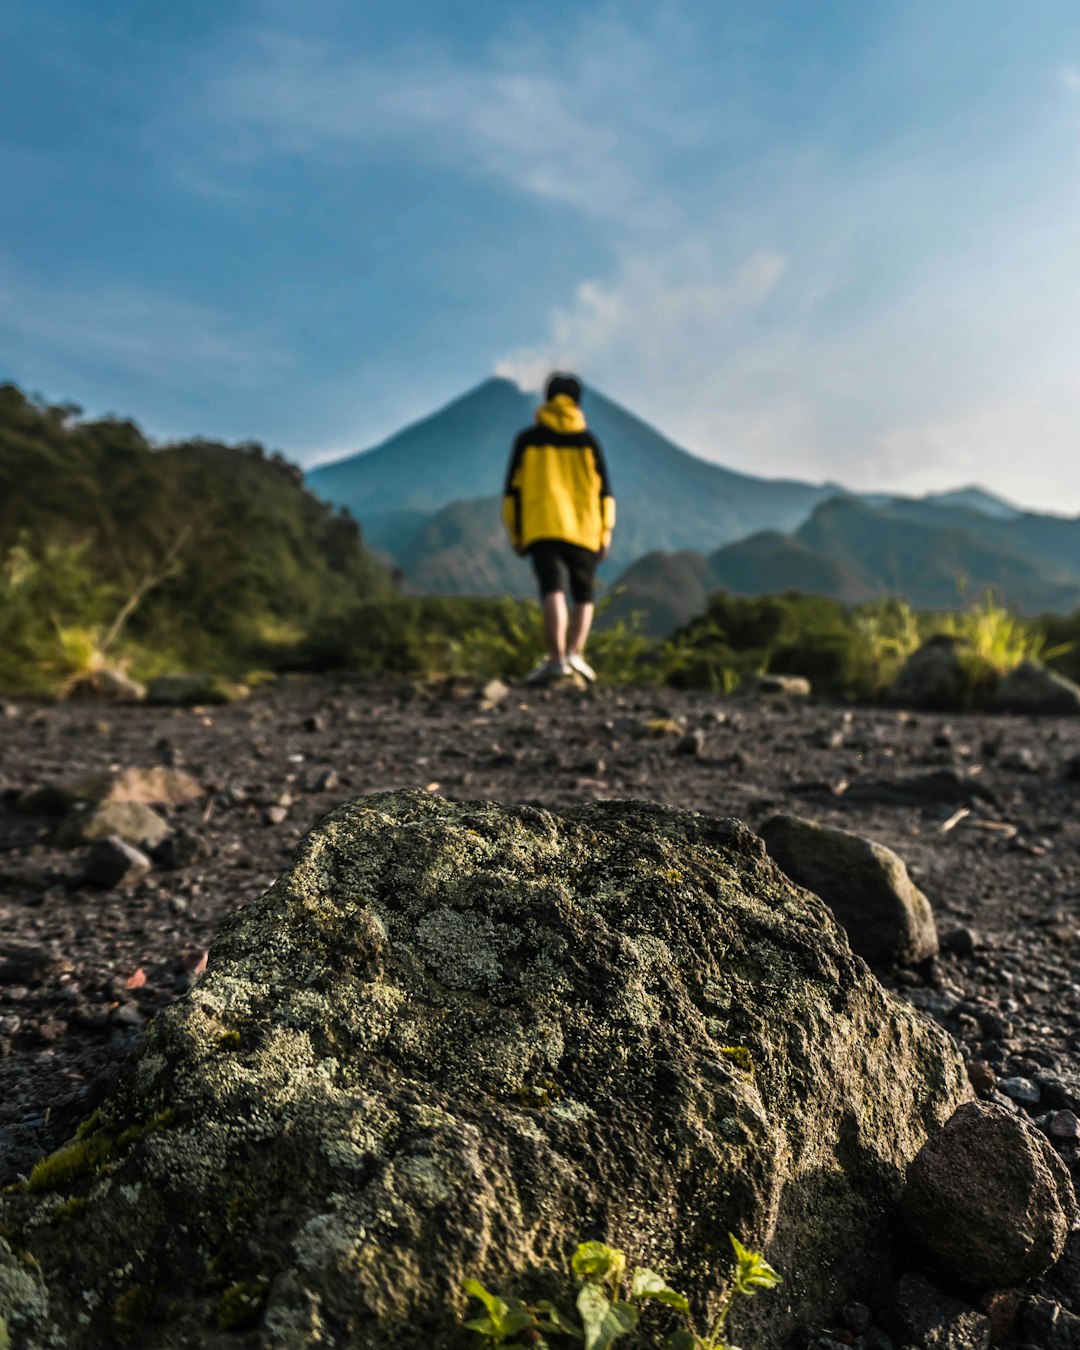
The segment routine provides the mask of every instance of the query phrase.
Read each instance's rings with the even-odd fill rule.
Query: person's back
[[[548,644],[548,658],[529,678],[545,678],[575,670],[591,679],[596,677],[582,655],[592,619],[595,566],[607,555],[615,519],[615,504],[601,447],[588,428],[580,407],[581,385],[573,376],[556,375],[548,382],[547,402],[538,409],[535,424],[516,437],[506,478],[503,505],[503,519],[516,552],[530,555],[540,584]],[[562,574],[567,571],[574,608],[568,621]]]

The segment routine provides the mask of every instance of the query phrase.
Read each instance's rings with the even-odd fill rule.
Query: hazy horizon
[[[56,401],[133,416],[153,438],[257,439],[309,467],[370,447],[467,391],[486,370],[534,384],[549,367],[567,366],[692,453],[741,472],[915,496],[973,484],[1031,509],[1080,514],[1077,266],[1080,206],[1080,12],[1063,0],[1045,0],[1037,17],[1008,3],[833,3],[667,0],[659,4],[552,1],[542,17],[484,4],[454,15],[433,0],[402,9],[314,0],[300,11],[277,0],[243,0],[226,11],[200,0],[175,11],[119,0],[60,0],[48,9],[15,0],[0,15],[10,74],[0,98],[0,375]]]

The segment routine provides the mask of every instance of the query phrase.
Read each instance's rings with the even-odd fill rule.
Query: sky
[[[1080,7],[1070,0],[550,0],[542,7],[484,0],[305,0],[183,0],[8,0],[0,9],[0,375],[52,400],[134,417],[153,438],[257,439],[308,466],[369,446],[497,372],[534,388],[552,368],[569,368],[695,453],[743,471],[915,494],[976,482],[1029,507],[1080,514]]]

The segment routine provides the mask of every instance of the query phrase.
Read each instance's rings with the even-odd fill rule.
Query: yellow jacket
[[[516,438],[507,474],[503,502],[503,520],[514,548],[525,549],[540,539],[561,540],[595,551],[608,547],[615,522],[615,504],[602,451],[594,436],[587,430],[585,418],[577,404],[567,394],[560,394],[537,410],[536,425],[525,430]]]

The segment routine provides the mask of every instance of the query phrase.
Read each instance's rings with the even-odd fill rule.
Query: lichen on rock
[[[765,1250],[786,1278],[780,1292],[758,1302],[739,1335],[766,1350],[876,1276],[888,1254],[887,1223],[913,1156],[970,1091],[958,1055],[942,1030],[883,991],[818,898],[793,886],[740,824],[641,803],[593,803],[558,816],[538,809],[398,793],[351,801],[321,820],[268,893],[223,924],[201,983],[161,1015],[83,1139],[101,1139],[85,1169],[54,1168],[56,1191],[23,1189],[0,1200],[3,1231],[41,1264],[36,1285],[0,1280],[0,1310],[31,1350],[60,1344],[81,1350],[116,1344],[121,1333],[146,1350],[250,1344],[450,1349],[459,1345],[465,1276],[520,1295],[566,1295],[566,1261],[579,1239],[606,1239],[687,1289],[700,1314],[715,1305],[728,1280],[728,1231]]]

